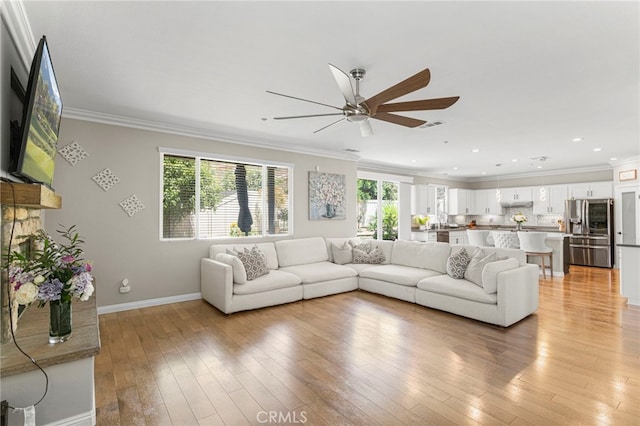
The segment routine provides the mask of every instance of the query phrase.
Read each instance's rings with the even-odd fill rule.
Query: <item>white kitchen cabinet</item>
[[[475,207],[474,205],[475,214],[502,214],[502,208],[499,200],[497,197],[497,189],[487,189],[483,190],[478,190],[474,191],[475,193]]]
[[[528,202],[533,201],[533,192],[531,187],[522,187],[520,188],[516,187],[511,188],[500,188],[500,201],[504,203],[517,202]]]
[[[565,200],[568,199],[568,185],[549,185],[545,186],[533,187],[533,214],[545,214],[549,213],[562,214],[564,213],[564,208]]]
[[[586,198],[613,198],[613,185],[611,181],[605,181],[603,182],[597,182],[585,183],[571,184],[569,187],[569,198],[581,199]]]
[[[411,214],[415,215],[419,214],[424,215],[436,214],[435,205],[436,207],[436,187],[431,185],[419,185],[412,185],[411,190]]]
[[[475,213],[474,209],[475,201],[475,195],[474,191],[465,189],[460,189],[457,188],[449,190],[449,206],[448,215],[463,215]]]
[[[468,244],[468,237],[466,231],[450,231],[449,234],[449,243],[452,244]]]

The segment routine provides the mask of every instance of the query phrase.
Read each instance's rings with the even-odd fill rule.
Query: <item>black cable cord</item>
[[[9,309],[9,320],[12,339],[17,349],[35,365],[43,374],[45,378],[45,389],[42,397],[32,406],[36,406],[44,399],[48,392],[49,380],[48,376],[44,369],[38,364],[36,360],[22,349],[16,340],[12,316],[11,313],[12,306],[11,305],[11,298],[10,285],[8,282],[7,289],[7,297]],[[12,201],[13,213],[12,223],[7,250],[7,260],[6,262],[7,278],[9,274],[9,265],[11,248],[13,240],[14,232],[16,225],[16,210],[17,206],[16,202],[15,189],[13,184],[11,181],[7,181],[11,189],[12,193],[13,203]],[[19,409],[8,404],[8,407],[14,410]]]

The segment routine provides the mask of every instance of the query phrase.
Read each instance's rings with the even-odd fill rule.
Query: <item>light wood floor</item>
[[[243,425],[247,424],[370,425],[474,424],[495,425],[638,425],[640,416],[640,308],[627,306],[619,294],[617,270],[573,267],[567,277],[541,279],[539,312],[507,330],[424,307],[360,291],[225,316],[202,300],[100,315],[102,350],[95,362],[97,425]]]

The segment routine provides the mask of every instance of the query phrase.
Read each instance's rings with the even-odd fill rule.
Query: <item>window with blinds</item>
[[[289,234],[290,225],[289,218],[290,204],[289,199],[291,167],[276,165],[229,161],[193,156],[173,155],[169,153],[163,153],[162,164],[163,169],[162,234],[162,239],[206,239]]]

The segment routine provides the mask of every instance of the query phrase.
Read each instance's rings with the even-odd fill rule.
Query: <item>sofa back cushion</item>
[[[309,238],[300,238],[296,239],[282,240],[275,242],[279,266],[283,267],[327,261],[329,259],[327,247],[324,238],[320,237],[311,237]]]
[[[352,245],[359,244],[361,241],[359,237],[326,237],[325,241],[328,252],[328,257],[329,255],[328,261],[337,263],[334,259],[333,254],[332,247],[344,247],[345,242],[347,245],[352,244]]]
[[[526,256],[524,250],[519,249],[488,247],[484,246],[486,247],[482,247],[483,252],[488,255],[488,254],[495,253],[498,259],[506,257],[509,258],[514,258],[518,260],[519,267],[526,264]],[[452,253],[460,248],[465,248],[468,253],[473,254],[477,247],[472,245],[456,244],[452,244],[451,247]]]
[[[450,254],[450,247],[448,243],[439,242],[427,243],[410,241],[396,240],[393,245],[391,253],[391,264],[422,268],[431,270],[442,273],[446,273],[447,260]]]
[[[273,242],[267,242],[269,243],[246,244],[245,243],[239,244],[224,244],[212,245],[210,248],[209,258],[216,259],[217,254],[222,253],[227,253],[227,250],[232,250],[237,252],[244,251],[244,247],[250,250],[256,245],[266,257],[267,268],[271,270],[278,269],[278,256]]]

